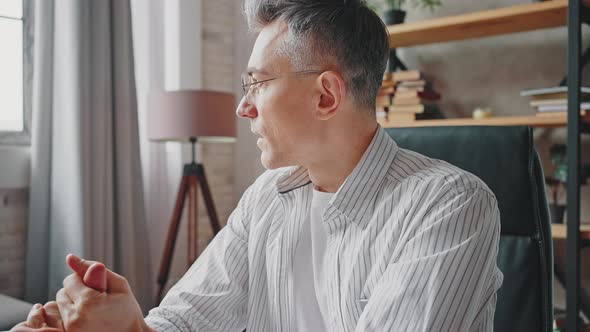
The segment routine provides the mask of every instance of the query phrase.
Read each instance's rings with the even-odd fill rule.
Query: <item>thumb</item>
[[[107,271],[105,266],[101,263],[93,263],[87,270],[83,278],[84,284],[89,287],[97,290],[104,293],[107,289]]]

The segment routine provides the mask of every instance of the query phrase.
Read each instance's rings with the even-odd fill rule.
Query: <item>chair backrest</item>
[[[549,215],[547,206],[543,173],[537,152],[534,148],[531,127],[456,126],[458,127],[445,127],[395,128],[386,130],[394,139],[401,148],[412,150],[432,158],[444,160],[474,174],[484,181],[494,193],[498,201],[501,219],[501,235],[498,259],[498,265],[504,276],[504,282],[498,293],[494,327],[494,331],[552,331],[553,311],[553,254]]]

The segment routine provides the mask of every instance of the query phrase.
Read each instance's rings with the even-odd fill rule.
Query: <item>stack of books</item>
[[[567,111],[567,87],[563,86],[559,86],[557,87],[525,90],[521,91],[521,96],[529,98],[531,106],[536,109],[536,116],[555,116],[564,115]],[[580,106],[581,115],[586,117],[590,109],[590,87],[581,87]]]
[[[442,97],[432,87],[432,86],[420,71],[413,70],[401,71],[385,74],[382,86],[377,98],[376,105],[377,118],[382,119],[386,118],[389,121],[403,122],[404,121],[413,121],[419,119],[424,119],[441,118],[442,116],[435,103]]]

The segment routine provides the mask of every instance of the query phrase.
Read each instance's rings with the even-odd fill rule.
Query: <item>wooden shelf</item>
[[[390,46],[394,48],[421,45],[425,44],[492,36],[549,28],[565,26],[567,22],[567,12],[568,4],[567,0],[551,0],[549,1],[539,2],[507,7],[503,8],[435,19],[419,22],[415,22],[388,26]]]
[[[382,119],[378,120],[382,127],[386,128],[417,127],[448,126],[519,126],[517,125],[536,127],[559,127],[567,125],[567,114],[564,114],[552,116],[538,116],[534,115],[526,116],[506,116],[481,119],[465,118],[444,119],[436,120],[420,120],[404,122],[396,122],[389,120]]]
[[[551,225],[552,231],[552,237],[555,239],[566,239],[567,230],[566,229],[566,224],[553,224]],[[590,224],[580,224],[580,237],[581,239],[590,240]]]

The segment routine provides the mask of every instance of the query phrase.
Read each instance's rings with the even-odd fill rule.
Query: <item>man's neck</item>
[[[346,131],[341,131],[329,136],[331,141],[324,144],[325,148],[313,164],[307,167],[309,175],[315,189],[324,192],[333,193],[337,191],[346,179],[352,172],[364,154],[374,137],[377,131],[377,124],[375,124]]]

